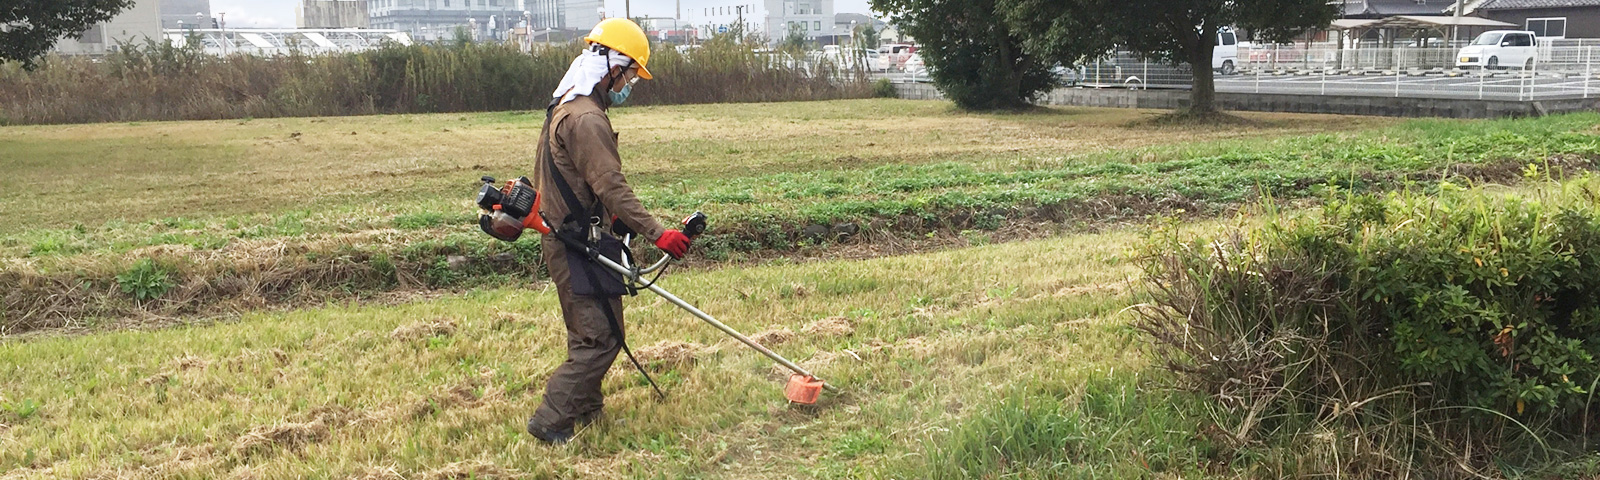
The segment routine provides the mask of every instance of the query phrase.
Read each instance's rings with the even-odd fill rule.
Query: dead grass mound
[[[770,330],[758,333],[749,337],[754,341],[764,346],[770,346],[779,345],[794,340],[797,336],[794,332],[786,328],[779,328],[781,329]]]
[[[235,442],[233,451],[240,455],[247,456],[261,451],[279,447],[290,449],[295,449],[307,444],[323,440],[329,436],[331,430],[320,415],[314,421],[303,423],[283,422],[279,424],[256,427],[240,437]]]
[[[854,327],[851,321],[844,317],[837,316],[821,319],[806,326],[801,330],[805,333],[815,335],[831,336],[836,337],[849,335],[854,333]]]
[[[210,365],[210,361],[200,357],[192,355],[185,355],[185,356],[173,359],[171,362],[172,368],[179,371],[184,371],[194,369],[204,369]]]
[[[399,326],[390,333],[390,337],[398,340],[407,341],[419,340],[426,338],[453,334],[458,329],[455,321],[443,318],[425,321]]]
[[[694,363],[696,353],[702,350],[703,346],[696,343],[665,340],[637,350],[635,355],[641,363],[657,367],[664,370],[688,366]]]

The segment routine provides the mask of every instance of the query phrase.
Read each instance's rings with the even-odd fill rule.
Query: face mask
[[[623,87],[622,91],[618,92],[614,91],[609,91],[612,105],[619,105],[625,102],[631,93],[632,83],[629,83]]]
[[[625,102],[631,93],[631,88],[639,79],[639,77],[635,76],[628,81],[620,92],[608,90],[611,101],[611,105],[619,105]]]

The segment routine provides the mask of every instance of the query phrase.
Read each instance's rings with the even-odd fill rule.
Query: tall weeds
[[[538,48],[529,55],[512,46],[464,42],[446,46],[393,44],[367,52],[320,56],[292,55],[276,57],[207,56],[194,49],[153,42],[129,46],[103,59],[49,58],[38,71],[26,71],[14,64],[0,65],[0,125],[249,118],[540,109],[581,47],[575,43]],[[788,55],[758,53],[729,42],[712,42],[685,55],[671,48],[657,48],[651,66],[656,78],[639,86],[630,104],[667,104],[788,101],[871,97],[872,91],[861,75],[852,75],[829,63],[804,63]]]
[[[1519,196],[1443,184],[1437,196],[1412,193],[1332,196],[1318,212],[1289,216],[1268,209],[1260,227],[1241,227],[1212,238],[1195,238],[1171,226],[1160,229],[1145,260],[1155,305],[1143,310],[1139,327],[1154,339],[1162,356],[1193,390],[1211,395],[1219,407],[1217,438],[1263,461],[1258,465],[1278,477],[1328,473],[1357,478],[1493,478],[1511,471],[1563,472],[1596,432],[1592,390],[1600,380],[1600,213],[1600,180],[1590,177],[1564,183],[1540,182]],[[1528,166],[1526,177],[1540,176],[1538,167]]]

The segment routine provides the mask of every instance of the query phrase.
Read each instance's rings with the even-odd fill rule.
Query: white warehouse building
[[[683,21],[695,27],[698,37],[704,39],[733,30],[739,25],[743,24],[745,32],[762,35],[771,43],[779,42],[787,36],[791,28],[801,33],[809,40],[834,34],[834,0],[682,0],[681,12]]]

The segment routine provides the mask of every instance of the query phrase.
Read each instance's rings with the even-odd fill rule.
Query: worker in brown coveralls
[[[682,231],[666,229],[646,211],[622,175],[617,136],[607,116],[607,108],[625,100],[636,80],[653,78],[646,68],[650,53],[647,36],[638,25],[628,19],[614,18],[601,21],[586,38],[589,47],[574,62],[552,97],[553,109],[541,135],[536,183],[541,199],[540,213],[554,228],[585,229],[596,220],[602,232],[612,232],[612,222],[619,222],[674,257],[683,257],[691,241]],[[551,235],[542,236],[542,254],[556,289],[567,331],[568,357],[549,378],[542,404],[527,423],[527,432],[546,443],[563,443],[572,437],[575,427],[594,420],[603,407],[602,381],[622,347],[622,329],[622,304],[620,296],[585,296],[575,294],[566,245]],[[558,174],[581,205],[567,205],[557,183]],[[573,211],[581,212],[569,222],[562,222]]]

